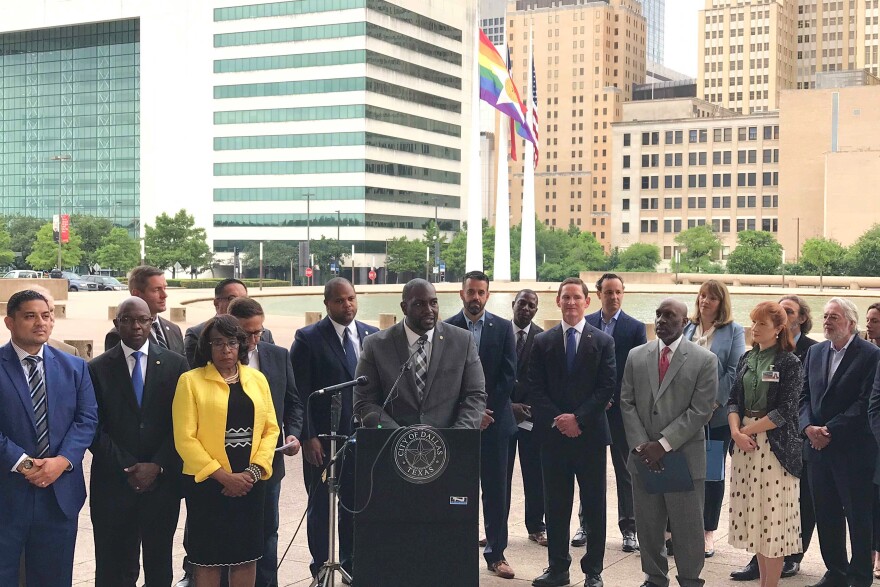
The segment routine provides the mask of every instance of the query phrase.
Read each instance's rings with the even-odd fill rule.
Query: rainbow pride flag
[[[480,28],[479,61],[480,83],[480,99],[486,102],[507,116],[520,125],[519,134],[532,143],[537,143],[526,123],[526,109],[521,99],[504,60],[484,32]]]

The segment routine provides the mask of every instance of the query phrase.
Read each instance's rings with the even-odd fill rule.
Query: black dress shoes
[[[659,587],[658,585],[650,581],[646,581],[639,587]]]
[[[587,540],[585,532],[583,528],[578,528],[574,536],[571,541],[571,546],[578,547],[582,547],[586,545],[586,540]]]
[[[666,552],[667,556],[671,557],[674,556],[673,544],[671,539],[667,539],[665,542]]]
[[[787,578],[792,577],[798,574],[800,569],[800,566],[798,562],[790,561],[785,561],[782,569],[781,578]]]
[[[191,578],[190,574],[185,574],[184,577],[179,580],[175,585],[175,587],[191,587],[194,583]]]
[[[630,553],[639,550],[639,546],[634,533],[630,532],[625,532],[623,535],[622,551]]]
[[[604,583],[600,575],[587,575],[585,580],[584,587],[604,587]]]
[[[533,587],[563,587],[570,584],[570,576],[568,571],[555,571],[551,568],[547,568],[543,574],[534,579],[532,583]]]
[[[756,558],[754,556],[747,565],[741,569],[730,573],[732,580],[737,581],[750,581],[759,579],[759,569]]]
[[[840,579],[829,576],[827,573],[816,583],[808,586],[809,587],[847,587],[847,583],[845,579]]]

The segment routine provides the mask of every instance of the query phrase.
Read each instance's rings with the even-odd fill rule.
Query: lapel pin
[[[489,322],[489,326],[492,327],[493,325],[493,323]]]
[[[158,365],[162,363],[158,360],[156,360],[156,364]]]
[[[438,337],[440,338],[438,339],[443,340],[444,337],[442,335]]]

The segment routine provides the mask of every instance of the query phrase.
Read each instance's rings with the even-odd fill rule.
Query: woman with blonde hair
[[[735,547],[744,549],[757,555],[761,587],[776,587],[781,576],[784,557],[802,552],[800,518],[800,478],[802,470],[802,442],[798,428],[798,400],[804,382],[800,362],[793,353],[795,346],[791,332],[786,326],[788,319],[784,308],[776,302],[762,302],[751,311],[753,348],[742,356],[736,370],[736,378],[727,403],[728,421],[733,441],[731,471],[729,542]]]

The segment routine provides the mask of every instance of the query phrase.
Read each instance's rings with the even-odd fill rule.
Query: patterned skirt
[[[733,443],[730,489],[729,543],[735,547],[770,558],[776,558],[802,552],[800,509],[800,480],[785,470],[772,451],[766,433],[759,433],[756,440],[758,447],[756,451],[746,453]],[[757,419],[746,417],[742,422],[749,425]]]

